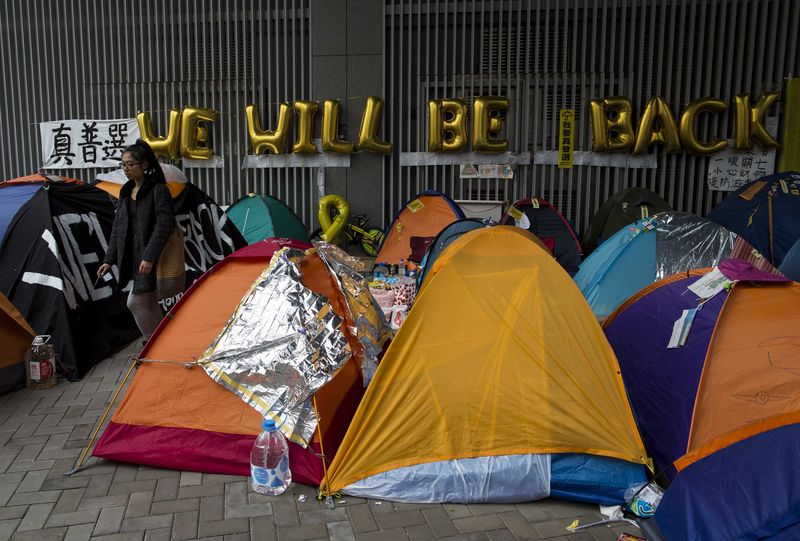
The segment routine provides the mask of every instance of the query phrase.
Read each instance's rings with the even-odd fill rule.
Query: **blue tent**
[[[782,274],[794,281],[800,282],[800,238],[789,250],[786,254],[781,264],[779,269]]]
[[[688,213],[674,212],[665,212],[635,223],[619,231],[599,246],[582,264],[574,279],[589,303],[596,317],[605,318],[633,294],[657,280],[676,273],[692,269],[713,266],[731,254],[737,236],[723,227],[706,219]]]
[[[741,236],[769,260],[774,266],[779,267],[788,251],[800,237],[800,172],[786,172],[763,177],[744,186],[718,204],[707,217]]]
[[[422,260],[420,265],[422,269],[417,278],[417,289],[420,288],[430,268],[446,247],[466,232],[488,226],[484,221],[472,218],[468,218],[455,221],[443,229],[430,244]]]
[[[652,456],[659,480],[671,481],[654,517],[664,539],[671,541],[702,541],[710,539],[797,539],[800,520],[800,411],[798,405],[796,341],[793,337],[800,322],[800,284],[763,272],[740,260],[727,260],[719,264],[719,271],[736,283],[704,301],[687,288],[703,276],[703,270],[668,277],[638,294],[606,322],[604,329],[617,357],[629,400],[648,453]],[[697,309],[682,347],[671,347],[676,321],[689,309]]]

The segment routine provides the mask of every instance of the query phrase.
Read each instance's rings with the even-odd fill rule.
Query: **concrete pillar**
[[[312,99],[321,102],[326,99],[338,99],[342,107],[340,135],[356,143],[366,96],[373,95],[383,98],[383,50],[384,22],[383,3],[373,0],[311,0],[312,62]],[[353,214],[367,214],[372,225],[382,227],[386,224],[380,223],[382,202],[381,192],[383,156],[369,152],[360,152],[352,156],[350,168],[326,168],[326,192],[346,196]]]

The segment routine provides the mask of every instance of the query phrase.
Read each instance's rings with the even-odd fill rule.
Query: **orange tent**
[[[5,393],[25,384],[25,374],[24,359],[25,353],[31,343],[35,333],[22,315],[4,294],[0,293],[0,342],[3,346],[0,350],[0,387],[0,393]]]
[[[128,462],[186,470],[249,475],[249,452],[261,426],[261,415],[240,398],[211,379],[201,367],[195,365],[188,369],[182,365],[198,359],[220,332],[253,282],[267,266],[274,252],[284,247],[307,249],[310,245],[284,239],[270,239],[246,247],[228,256],[193,285],[163,321],[139,357],[156,361],[143,363],[138,369],[119,407],[93,452],[95,456]],[[316,253],[310,253],[300,263],[304,286],[328,298],[335,312],[345,319],[342,325],[354,355],[328,384],[321,388],[314,396],[320,426],[308,448],[290,441],[290,459],[294,480],[315,485],[323,476],[322,454],[331,459],[364,392],[359,364],[361,346],[348,329],[354,328],[345,301],[332,275]]]
[[[385,238],[376,257],[376,263],[398,264],[409,259],[417,262],[421,261],[426,248],[441,231],[452,222],[465,218],[461,209],[454,201],[444,194],[434,191],[425,191],[412,198],[400,211],[385,232]]]

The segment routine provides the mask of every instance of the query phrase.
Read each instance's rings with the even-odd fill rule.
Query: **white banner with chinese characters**
[[[710,190],[723,191],[734,191],[752,181],[774,173],[776,153],[775,149],[768,149],[754,148],[749,150],[737,151],[729,148],[713,155],[710,158],[708,172],[708,186]]]
[[[774,173],[776,153],[776,149],[765,149],[755,146],[748,150],[737,151],[732,148],[734,142],[729,139],[729,147],[722,151],[710,156],[708,171],[708,186],[710,190],[719,191],[734,191],[752,181]],[[774,138],[777,133],[778,121],[777,117],[766,117],[765,122],[765,128]]]
[[[139,136],[139,129],[136,119],[99,120],[66,120],[40,123],[40,131],[42,151],[42,169],[95,168],[118,167],[123,149],[134,143]]]

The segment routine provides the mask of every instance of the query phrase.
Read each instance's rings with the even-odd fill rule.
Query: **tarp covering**
[[[37,334],[50,335],[62,368],[70,379],[80,378],[95,364],[139,334],[132,317],[126,307],[126,293],[115,291],[116,282],[96,284],[96,271],[105,256],[115,208],[106,192],[74,180],[36,175],[0,184],[0,210],[3,223],[8,224],[0,248],[0,290],[14,305]]]
[[[715,222],[691,214],[671,211],[635,223],[618,232],[605,242],[583,262],[575,280],[598,319],[606,317],[628,298],[647,285],[672,274],[716,265],[731,254],[738,236]]]
[[[287,240],[267,240],[247,247],[227,257],[195,283],[159,327],[140,356],[147,359],[170,361],[166,363],[143,363],[137,370],[120,405],[94,450],[93,455],[116,460],[185,470],[249,475],[249,453],[254,440],[260,431],[261,415],[237,396],[215,382],[198,366],[188,369],[181,363],[196,361],[219,334],[254,281],[269,263],[274,252],[283,247],[304,249],[310,246]],[[333,457],[363,391],[358,359],[353,358],[323,387],[314,395],[314,403],[320,415],[319,430],[307,449],[290,440],[290,458],[293,477],[298,482],[316,484],[321,480],[323,469],[319,454],[323,448],[327,457]],[[312,253],[299,261],[304,284],[311,290],[327,298],[338,315],[344,320],[343,328],[353,351],[357,348],[357,338],[348,334],[352,322],[337,283],[319,257]]]
[[[443,461],[492,456],[556,453],[590,453],[642,464],[645,453],[629,410],[614,354],[578,290],[548,252],[540,247],[531,234],[516,227],[499,226],[475,230],[461,236],[436,260],[405,323],[392,342],[328,472],[326,490],[336,492],[369,477],[400,468]],[[403,500],[402,492],[390,497]],[[413,485],[414,477],[408,476],[406,482]]]
[[[242,234],[248,245],[269,238],[288,238],[305,242],[310,242],[308,231],[300,218],[285,204],[277,198],[267,195],[259,195],[252,193],[243,197],[234,203],[225,211]]]

